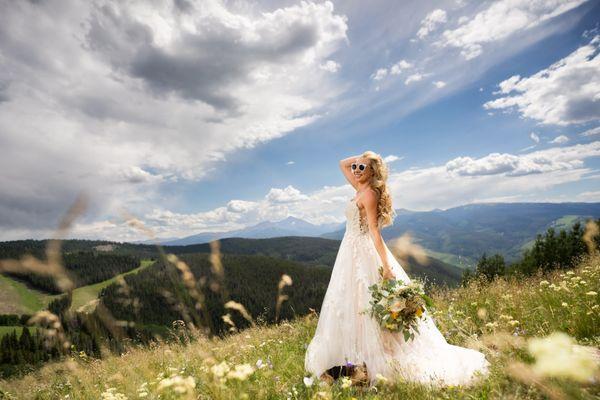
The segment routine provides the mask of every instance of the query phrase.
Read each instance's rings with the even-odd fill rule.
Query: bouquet
[[[379,283],[371,285],[368,289],[371,293],[370,308],[362,312],[370,312],[371,317],[377,319],[381,327],[393,332],[402,332],[404,337],[405,341],[411,340],[418,331],[418,320],[422,317],[425,310],[425,306],[432,307],[432,301],[424,292],[423,286],[420,282],[414,281],[407,284],[400,280],[394,278],[390,279],[382,279]],[[380,276],[383,276],[383,267],[380,265],[379,270]]]

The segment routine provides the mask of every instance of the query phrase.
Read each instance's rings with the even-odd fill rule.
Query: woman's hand
[[[383,268],[383,279],[395,279],[395,275],[393,273],[391,269],[388,265],[384,265]]]

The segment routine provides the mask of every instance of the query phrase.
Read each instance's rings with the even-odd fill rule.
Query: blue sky
[[[163,237],[183,236],[203,231],[228,230],[293,215],[317,224],[343,220],[343,206],[353,193],[338,169],[337,160],[369,149],[388,157],[394,207],[425,210],[485,201],[600,201],[600,129],[600,1],[529,1],[347,2],[195,2],[182,0],[132,3],[101,1],[89,4],[11,5],[1,18],[0,141],[12,156],[4,159],[0,207],[1,240],[49,236],[69,204],[81,190],[89,195],[90,207],[73,229],[72,236],[134,241],[142,235],[124,221],[120,210],[126,209]],[[33,18],[40,22],[27,33],[19,23]]]

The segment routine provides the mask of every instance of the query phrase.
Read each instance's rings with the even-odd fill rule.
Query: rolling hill
[[[384,229],[382,234],[386,240],[398,237],[407,232],[434,257],[461,267],[472,266],[483,252],[503,254],[508,261],[513,261],[519,257],[524,247],[530,243],[538,233],[544,233],[549,227],[564,228],[579,220],[584,221],[588,218],[600,218],[600,203],[487,203],[466,205],[445,210],[437,210],[422,212],[412,212],[405,210],[399,212],[392,226]],[[323,235],[328,238],[336,239],[343,237],[344,229]]]

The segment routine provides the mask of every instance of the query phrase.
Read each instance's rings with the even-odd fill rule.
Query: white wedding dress
[[[351,199],[346,208],[346,230],[337,255],[328,287],[323,301],[315,334],[308,346],[305,357],[305,370],[317,377],[330,368],[344,365],[348,362],[357,365],[365,363],[371,385],[376,383],[378,373],[393,382],[400,379],[434,385],[466,385],[473,382],[477,377],[488,373],[489,363],[482,352],[449,344],[426,311],[419,323],[419,331],[412,340],[405,342],[402,333],[385,330],[367,313],[358,313],[369,307],[370,293],[367,287],[379,281],[378,266],[382,264],[370,234],[360,222],[360,213],[355,200]],[[390,267],[396,278],[410,283],[409,277],[384,243]]]

